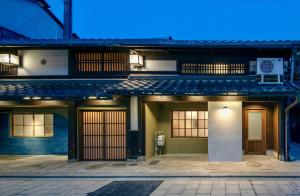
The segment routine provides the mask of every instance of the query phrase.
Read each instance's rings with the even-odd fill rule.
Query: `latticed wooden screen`
[[[82,160],[122,160],[126,159],[126,111],[83,111],[82,114]]]
[[[2,76],[9,75],[7,76],[12,75],[17,75],[18,69],[18,67],[17,66],[13,66],[2,64],[0,62],[0,75],[4,75]]]
[[[181,66],[181,73],[184,74],[189,74],[208,75],[242,75],[246,73],[246,68],[245,64],[213,64],[193,63],[182,63]]]
[[[125,52],[94,52],[88,53],[90,52],[77,52],[75,55],[75,61],[76,71],[79,72],[123,72],[128,71],[129,63],[129,53]]]

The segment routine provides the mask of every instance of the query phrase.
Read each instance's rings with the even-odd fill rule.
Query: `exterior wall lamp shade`
[[[9,54],[0,54],[0,62],[1,64],[12,65],[19,65],[19,57],[17,55]]]
[[[134,66],[144,66],[144,61],[143,56],[142,56],[138,54],[131,54],[129,60],[130,60],[130,64]]]

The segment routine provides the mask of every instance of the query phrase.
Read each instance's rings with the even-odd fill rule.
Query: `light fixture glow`
[[[37,96],[36,97],[32,97],[33,100],[40,100],[42,98]]]
[[[88,99],[97,99],[97,97],[95,96],[89,96]]]
[[[28,96],[22,98],[25,100],[30,100],[30,97]]]
[[[19,57],[15,55],[11,54],[0,54],[0,63],[8,65],[19,65]]]
[[[142,66],[144,65],[144,61],[143,56],[142,56],[138,54],[130,54],[130,58],[129,60],[131,65],[136,66]]]

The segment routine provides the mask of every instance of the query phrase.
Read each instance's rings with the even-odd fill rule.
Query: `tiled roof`
[[[285,96],[296,93],[295,88],[287,83],[281,84],[283,85],[258,84],[256,80],[247,78],[243,79],[237,78],[200,78],[196,79],[194,78],[188,79],[184,78],[174,79],[167,79],[149,78],[134,78],[123,80],[50,80],[34,81],[32,80],[0,81],[0,99],[4,100],[9,99],[21,99],[27,96],[38,96],[43,98],[50,97],[53,99],[82,99],[89,96],[95,96],[130,95],[199,95],[212,96],[225,95],[226,93],[230,93],[246,96]]]
[[[291,48],[295,45],[300,45],[300,40],[244,40],[246,41],[240,40],[184,40],[164,39],[154,38],[152,39],[81,39],[61,40],[41,39],[31,40],[27,39],[15,40],[0,40],[0,45],[7,46],[27,46],[50,47],[73,47],[80,46],[91,47],[95,46],[102,47],[141,47],[184,47],[207,48]]]

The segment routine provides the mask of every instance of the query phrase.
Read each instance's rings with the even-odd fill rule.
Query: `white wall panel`
[[[37,76],[58,75],[68,75],[68,51],[66,50],[21,50],[23,51],[19,51],[19,55],[22,56],[23,65],[18,69],[18,75],[23,76]],[[47,63],[45,65],[41,64],[41,59],[46,59]]]
[[[131,67],[131,70],[136,71],[176,71],[177,69],[177,64],[175,60],[145,60],[145,66],[141,69],[137,69],[133,67]]]
[[[242,161],[242,102],[208,102],[208,157],[209,161]],[[228,110],[223,110],[224,106],[226,106]]]

